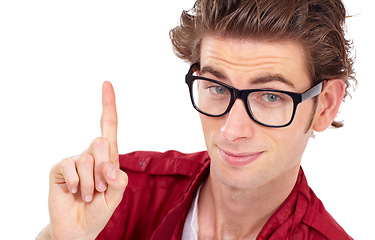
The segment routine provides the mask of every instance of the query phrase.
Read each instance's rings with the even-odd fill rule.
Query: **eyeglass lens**
[[[248,95],[247,100],[248,111],[249,111],[255,120],[263,124],[273,126],[281,126],[289,123],[293,115],[294,105],[293,99],[289,95],[269,90],[261,90],[252,92]],[[224,114],[227,110],[231,103],[231,91],[226,87],[210,81],[200,79],[196,79],[192,85],[192,95],[195,106],[201,111],[207,114],[217,116]]]

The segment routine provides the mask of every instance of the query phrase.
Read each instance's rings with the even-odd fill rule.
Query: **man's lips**
[[[226,151],[223,150],[219,148],[221,156],[226,163],[231,166],[235,166],[238,167],[243,166],[249,164],[257,159],[259,156],[263,154],[263,152],[243,153],[233,153]]]

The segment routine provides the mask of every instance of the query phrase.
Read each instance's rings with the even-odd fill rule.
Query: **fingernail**
[[[71,191],[73,194],[77,192],[78,191],[77,187],[74,187]]]
[[[91,202],[93,198],[93,196],[91,195],[86,195],[85,198],[85,202]]]
[[[107,173],[106,173],[109,178],[113,179],[115,177],[115,173],[116,169],[112,164],[108,164]]]
[[[97,190],[100,192],[102,192],[106,190],[107,186],[105,183],[102,182],[97,185]]]

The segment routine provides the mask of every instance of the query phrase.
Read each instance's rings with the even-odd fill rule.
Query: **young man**
[[[320,201],[309,187],[300,165],[302,156],[309,139],[314,131],[323,131],[331,125],[338,127],[343,126],[334,120],[349,85],[349,80],[353,80],[352,62],[349,56],[350,47],[342,32],[346,13],[340,0],[275,1],[271,0],[226,1],[198,0],[191,11],[182,13],[181,25],[171,31],[172,42],[179,57],[191,63],[191,67],[186,77],[193,105],[199,111],[208,152],[185,154],[174,151],[164,153],[148,152],[136,152],[119,156],[117,146],[117,118],[114,92],[110,83],[105,82],[103,86],[103,112],[101,122],[102,136],[94,140],[82,155],[64,159],[51,170],[49,203],[51,222],[41,234],[42,239],[351,239],[327,212]]]

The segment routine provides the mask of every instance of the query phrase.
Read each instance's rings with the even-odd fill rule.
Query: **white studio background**
[[[187,152],[204,150],[205,146],[198,116],[191,104],[183,78],[189,66],[174,56],[168,34],[169,30],[176,25],[181,12],[192,7],[194,0],[134,1],[28,1],[27,0],[0,1],[0,123],[1,183],[0,212],[3,222],[1,226],[1,239],[33,239],[49,221],[48,208],[48,177],[50,168],[63,158],[81,153],[100,132],[101,96],[101,86],[104,80],[110,80],[115,87],[119,120],[119,149],[121,153],[139,150],[165,151],[171,149]],[[374,116],[372,103],[375,86],[373,78],[373,57],[375,53],[372,44],[371,30],[375,22],[371,15],[375,5],[372,1],[360,0],[346,0],[347,8],[354,17],[348,20],[348,35],[355,40],[357,60],[356,68],[359,87],[343,105],[340,116],[347,124],[343,129],[326,131],[310,141],[302,163],[310,185],[329,211],[351,236],[357,239],[373,239],[375,185],[373,148],[375,131],[371,125]]]

